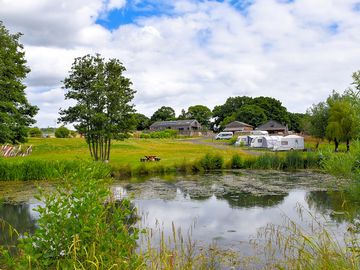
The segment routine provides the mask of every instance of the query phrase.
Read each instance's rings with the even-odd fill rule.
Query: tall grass
[[[259,230],[257,237],[253,242],[257,248],[262,247],[263,261],[263,269],[319,269],[330,270],[347,269],[351,270],[360,269],[360,242],[356,235],[350,233],[338,240],[334,233],[325,227],[326,220],[319,220],[306,210],[304,214],[302,207],[299,205],[299,216],[309,215],[310,222],[303,227],[286,217],[284,217],[284,223],[281,225],[270,224]]]
[[[89,168],[94,168],[97,173],[95,177],[99,178],[99,179],[109,175],[110,171],[110,166],[104,163],[87,161],[75,160],[71,160],[49,161],[27,159],[19,160],[4,159],[0,159],[0,180],[5,181],[11,181],[16,180],[20,181],[39,180],[55,180],[62,179],[68,175],[78,171],[85,166]]]
[[[180,163],[175,163],[171,165],[164,165],[161,161],[156,163],[139,163],[138,165],[122,164],[107,164],[99,162],[85,161],[79,159],[71,160],[60,160],[56,161],[50,160],[28,159],[0,159],[0,180],[5,181],[11,181],[16,180],[20,181],[37,180],[56,180],[61,179],[77,171],[83,166],[94,167],[99,174],[97,178],[102,178],[111,174],[112,177],[120,179],[143,176],[174,174],[179,173],[190,174],[206,172],[225,169],[261,169],[284,170],[311,169],[321,168],[324,163],[320,162],[322,157],[317,153],[289,152],[285,154],[281,153],[266,153],[257,157],[256,156],[244,158],[238,154],[232,155],[229,161],[225,162],[225,158],[218,154],[207,153],[202,157],[194,161],[188,161],[185,159]],[[327,159],[326,167],[331,167],[338,174],[350,171],[352,174],[356,168],[356,159],[352,156],[348,155],[351,162],[340,165],[335,162],[341,157],[336,156]],[[350,164],[348,168],[346,164]]]

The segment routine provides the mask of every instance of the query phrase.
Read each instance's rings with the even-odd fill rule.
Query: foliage
[[[138,131],[149,129],[150,125],[150,119],[144,115],[139,113],[136,113],[132,116],[135,118],[136,130],[140,130]]]
[[[306,132],[315,137],[321,139],[325,138],[326,134],[326,129],[329,116],[329,109],[327,103],[323,102],[319,103],[315,105],[311,105],[313,106],[307,110],[308,121],[306,121],[310,124],[307,126]]]
[[[200,160],[200,164],[202,168],[206,171],[222,169],[224,161],[222,156],[218,155],[212,155],[208,153]]]
[[[310,212],[306,212],[300,205],[298,212],[302,220],[305,213],[310,216],[311,222],[299,225],[288,218],[284,217],[284,222],[280,225],[269,224],[258,231],[257,237],[253,242],[255,247],[263,254],[265,269],[324,269],[328,270],[347,269],[355,270],[360,268],[360,264],[358,259],[360,247],[359,241],[354,234],[349,234],[343,237],[344,244],[338,241],[335,232],[330,231],[325,227],[330,221],[317,219]]]
[[[231,160],[230,167],[232,169],[239,169],[243,168],[243,164],[241,156],[237,154],[233,155]]]
[[[349,152],[349,143],[352,138],[356,135],[358,127],[358,123],[355,117],[355,112],[353,108],[350,103],[345,99],[340,99],[330,103],[328,124],[326,130],[326,134],[329,139],[335,138],[336,141],[345,141],[347,145],[347,149]],[[335,150],[337,153],[337,145]]]
[[[236,120],[245,122],[245,121],[253,121],[252,125],[256,126],[270,119],[278,121],[284,124],[290,124],[290,118],[286,108],[282,106],[281,102],[273,98],[269,97],[261,97],[253,98],[245,96],[240,97],[231,97],[226,100],[225,104],[221,105],[215,107],[213,111],[213,116],[215,119],[214,126],[219,126],[222,128],[227,124],[232,121]],[[247,113],[248,109],[251,112]]]
[[[210,125],[210,120],[212,116],[212,111],[207,107],[203,105],[197,105],[193,106],[190,106],[186,114],[186,118],[189,119],[195,119],[204,127],[209,127]]]
[[[98,54],[94,56],[87,55],[83,57],[76,58],[72,66],[69,77],[65,78],[64,82],[64,86],[68,91],[65,95],[65,99],[73,99],[77,101],[76,105],[60,111],[61,116],[60,120],[66,123],[76,123],[75,127],[79,133],[84,135],[90,151],[91,157],[95,160],[100,160],[104,161],[110,159],[111,139],[123,139],[127,137],[129,132],[133,126],[133,119],[130,114],[133,113],[133,105],[130,103],[134,97],[135,91],[130,88],[132,84],[129,79],[123,76],[123,73],[126,69],[118,59],[111,59],[107,62]]]
[[[142,263],[135,251],[139,230],[132,225],[136,221],[135,210],[128,199],[115,200],[108,186],[108,181],[96,179],[93,174],[93,169],[87,168],[78,172],[69,180],[64,183],[52,194],[41,194],[39,199],[43,198],[45,206],[39,206],[37,210],[40,215],[38,222],[38,228],[33,235],[22,239],[19,266],[31,269],[120,269],[137,269]]]
[[[25,142],[27,137],[27,127],[36,122],[33,118],[38,111],[38,107],[30,105],[25,95],[25,89],[26,87],[22,82],[26,77],[30,70],[26,65],[25,54],[23,50],[23,45],[19,43],[20,33],[12,34],[11,35],[0,20],[0,144],[9,143],[16,144],[20,142]]]
[[[257,105],[245,105],[240,108],[236,113],[236,119],[256,127],[264,123],[268,120],[268,118],[265,113],[265,112],[262,108]]]
[[[37,127],[31,127],[33,128],[29,128],[28,133],[30,137],[38,137],[38,138],[42,137],[42,131]]]
[[[299,113],[289,113],[290,123],[290,130],[294,131],[298,133],[304,131],[304,122],[305,114]]]
[[[91,167],[99,173],[97,177],[101,178],[107,176],[110,172],[110,168],[107,164],[101,163],[89,162],[78,160],[59,160],[57,161],[41,160],[24,159],[20,160],[0,159],[0,181],[24,181],[47,180],[57,180],[62,179],[68,175],[73,173],[77,171],[83,167]]]
[[[148,133],[142,133],[140,136],[140,138],[146,138],[144,139],[150,138],[155,139],[176,138],[178,134],[178,131],[176,130],[166,129],[166,130],[154,132]]]
[[[162,107],[155,111],[153,115],[152,115],[150,119],[152,123],[156,122],[157,121],[163,121],[174,120],[175,118],[175,112],[173,108],[165,106],[162,106]]]
[[[55,137],[58,138],[69,138],[70,132],[71,131],[64,126],[62,126],[58,128],[55,131]]]

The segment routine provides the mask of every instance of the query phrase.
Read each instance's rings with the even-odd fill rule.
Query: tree
[[[165,106],[163,106],[156,111],[154,113],[151,117],[151,122],[153,123],[157,121],[163,121],[174,120],[175,118],[175,112],[173,108]]]
[[[299,133],[304,130],[304,122],[305,114],[301,113],[289,113],[290,125],[290,129],[298,133]]]
[[[26,77],[30,70],[26,65],[25,55],[22,44],[19,43],[20,33],[12,34],[11,35],[0,20],[0,144],[7,143],[12,143],[14,144],[26,141],[27,135],[27,127],[36,122],[33,118],[39,109],[35,106],[30,105],[25,95],[25,89],[26,87],[22,82]]]
[[[132,116],[134,105],[129,103],[133,100],[135,92],[131,87],[132,83],[129,79],[123,76],[123,73],[126,69],[118,59],[110,59],[107,61],[98,54],[94,56],[88,55],[82,57],[76,58],[73,64],[69,75],[64,81],[64,88],[69,91],[65,94],[65,99],[72,99],[77,101],[76,105],[60,111],[61,116],[59,120],[65,123],[76,123],[74,126],[79,133],[84,135],[89,148],[90,153],[94,160],[110,160],[110,155],[111,141],[114,139],[123,139],[127,137],[129,131],[134,127],[134,121]]]
[[[245,105],[240,108],[236,113],[236,120],[244,122],[253,126],[256,127],[262,124],[268,120],[267,116],[262,108],[256,105]]]
[[[149,129],[150,123],[150,119],[146,116],[142,114],[138,113],[135,113],[133,116],[135,120],[136,128],[136,130],[142,130]]]
[[[196,119],[201,125],[205,127],[209,127],[210,125],[210,120],[212,116],[212,111],[207,107],[203,105],[197,105],[193,106],[190,106],[186,115],[188,119]]]
[[[37,127],[33,127],[29,129],[28,132],[29,136],[32,137],[41,137],[42,135],[42,131]]]
[[[253,104],[258,106],[263,109],[267,119],[270,119],[275,120],[285,125],[286,124],[290,124],[290,120],[289,115],[286,108],[282,106],[282,103],[278,100],[274,98],[268,97],[262,97],[262,96],[253,99]]]
[[[355,112],[352,107],[350,103],[345,99],[340,99],[330,103],[328,124],[326,129],[326,133],[329,139],[334,139],[335,145],[335,152],[339,151],[338,150],[339,142],[342,141],[346,142],[347,150],[348,152],[350,149],[350,141],[356,133],[357,126],[358,122],[356,120],[355,116]]]
[[[180,114],[177,119],[180,120],[184,120],[188,119],[186,111],[183,109],[182,109]]]
[[[70,130],[65,127],[66,126],[62,126],[58,128],[55,131],[55,137],[58,138],[68,138],[70,134]]]
[[[313,106],[307,110],[306,116],[309,120],[307,125],[306,132],[318,139],[324,139],[326,136],[326,128],[328,123],[329,113],[329,108],[327,103],[325,102],[321,102],[315,105],[311,105]],[[316,147],[317,148],[318,148],[319,142],[318,140]]]

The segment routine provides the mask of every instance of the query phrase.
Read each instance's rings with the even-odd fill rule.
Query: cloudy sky
[[[178,113],[192,105],[202,104],[212,108],[216,105],[223,104],[229,96],[271,96],[277,98],[292,112],[303,112],[312,104],[324,100],[334,88],[341,91],[351,84],[351,74],[360,68],[360,0],[72,0],[0,0],[0,19],[10,31],[24,33],[21,40],[25,47],[26,55],[31,72],[26,80],[28,100],[41,108],[36,118],[40,127],[53,126],[60,108],[66,108],[70,103],[64,100],[64,92],[61,81],[66,77],[74,58],[90,53],[101,53],[105,58],[119,58],[127,69],[126,76],[130,77],[137,92],[134,102],[138,111],[149,116],[158,108],[164,105],[173,107]]]

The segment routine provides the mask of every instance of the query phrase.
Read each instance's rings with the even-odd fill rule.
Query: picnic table
[[[151,155],[147,156],[143,157],[145,158],[140,158],[141,163],[142,162],[146,162],[159,161],[161,160],[160,157],[158,157],[154,155]]]

